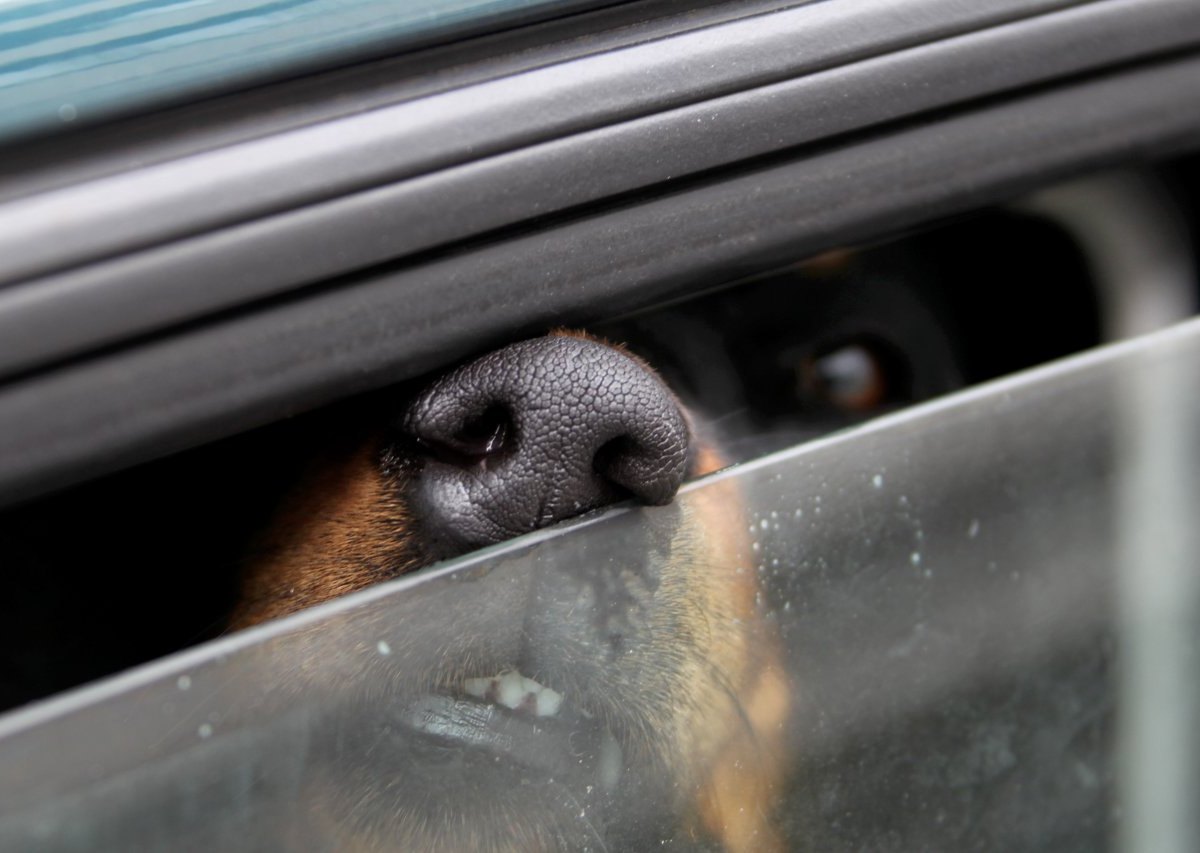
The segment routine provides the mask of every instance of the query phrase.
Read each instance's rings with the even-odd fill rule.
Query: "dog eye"
[[[797,396],[808,406],[831,408],[852,413],[870,412],[890,403],[901,402],[911,397],[911,368],[902,352],[884,340],[868,337],[843,340],[822,346],[801,357],[795,365]]]

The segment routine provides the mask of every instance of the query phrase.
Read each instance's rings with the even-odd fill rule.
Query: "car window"
[[[235,0],[195,3],[172,0],[131,0],[119,3],[22,0],[0,9],[0,98],[6,106],[0,122],[0,138],[63,127],[223,89],[414,46],[435,37],[449,38],[535,17],[544,17],[607,4],[602,0],[415,0],[398,4],[373,0],[294,0],[287,2]]]
[[[1196,388],[1200,327],[1194,322],[953,396],[694,483],[670,507],[611,511],[225,640],[0,722],[2,764],[23,769],[0,782],[0,840],[11,849],[333,849],[384,844],[406,849],[644,849],[651,846],[736,849],[1098,849],[1124,838],[1132,851],[1170,831],[1194,845],[1196,695],[1193,686],[1197,488],[1195,447],[1200,425]],[[682,584],[701,572],[700,589]]]
[[[0,91],[13,122],[0,128],[0,633],[0,849],[438,849],[529,850],[1194,849],[1194,647],[1195,383],[1200,114],[1190,108],[1200,73],[1200,16],[1193,0],[829,0],[646,0],[573,17],[583,0],[376,6],[366,1],[43,3],[0,7]],[[559,363],[511,356],[555,351]]]
[[[837,249],[747,278],[716,282],[702,296],[588,325],[588,332],[623,346],[652,366],[690,411],[697,435],[726,465],[750,460],[946,393],[1097,345],[1109,311],[1100,304],[1087,257],[1056,218],[1017,205],[985,211],[899,239]],[[0,515],[0,548],[23,593],[0,602],[0,708],[28,702],[214,637],[226,621],[248,555],[316,460],[354,434],[364,412],[401,408],[426,380],[420,379],[101,479]],[[1123,180],[1150,191],[1152,175],[1128,175]],[[1079,182],[1076,192],[1112,181],[1104,174]],[[146,607],[149,592],[172,605]],[[1126,276],[1116,289],[1123,294],[1138,277]],[[120,566],[120,571],[88,571],[90,565]],[[1172,269],[1164,254],[1157,269]],[[1172,263],[1190,264],[1186,253]],[[172,571],[161,571],[168,554]]]

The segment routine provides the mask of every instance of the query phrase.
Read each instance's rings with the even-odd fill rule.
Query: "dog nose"
[[[669,503],[684,478],[688,460],[688,427],[672,393],[654,373],[630,355],[605,344],[573,335],[553,335],[504,347],[439,378],[414,400],[404,420],[405,430],[424,451],[425,459],[415,484],[416,508],[425,532],[441,557],[492,544],[631,496],[650,504]]]

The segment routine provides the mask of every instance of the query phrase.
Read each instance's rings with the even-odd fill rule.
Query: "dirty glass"
[[[680,849],[1181,850],[1197,848],[1197,661],[1200,324],[1191,323],[959,394],[693,483],[668,507],[608,512],[510,543],[181,655],[8,717],[0,726],[0,848],[8,850]]]
[[[19,0],[0,6],[0,101],[6,106],[0,117],[0,137],[31,131],[48,130],[178,98],[343,61],[379,51],[403,49],[434,37],[441,38],[603,4],[602,0],[258,0]]]

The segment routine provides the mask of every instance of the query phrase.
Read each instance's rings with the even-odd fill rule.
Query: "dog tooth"
[[[520,674],[511,670],[501,674],[498,678],[496,693],[496,701],[500,704],[511,709],[519,708],[527,692],[523,684],[524,680]]]
[[[550,688],[542,687],[536,696],[535,715],[541,717],[551,717],[557,715],[562,702],[562,695]]]
[[[480,677],[468,678],[463,681],[462,690],[466,695],[487,700],[517,711],[531,712],[540,717],[556,716],[564,699],[561,694],[513,670],[509,670],[492,677]]]

